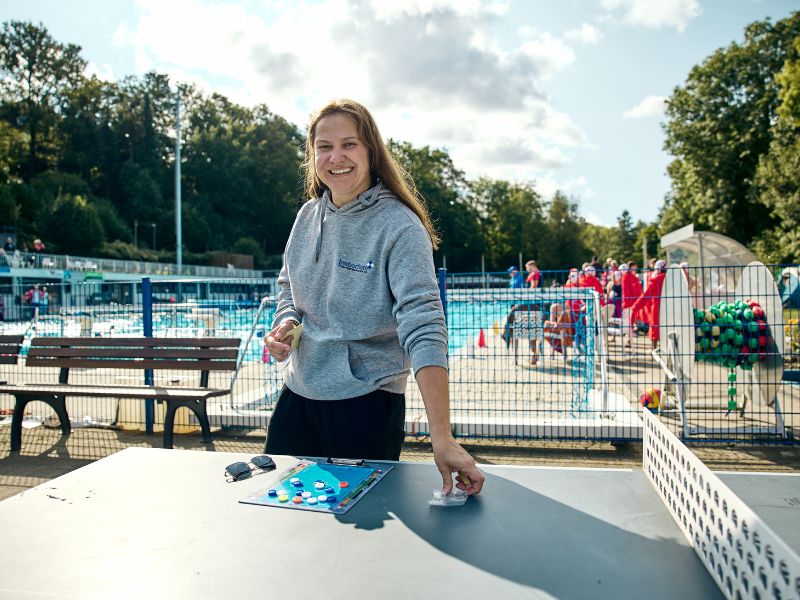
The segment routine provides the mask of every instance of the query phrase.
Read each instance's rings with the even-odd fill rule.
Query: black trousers
[[[284,385],[272,415],[265,444],[265,453],[301,456],[385,460],[399,460],[404,437],[405,413],[405,396],[378,390],[363,396],[341,400],[313,400],[297,395]]]

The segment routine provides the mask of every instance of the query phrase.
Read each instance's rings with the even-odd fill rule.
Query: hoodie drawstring
[[[318,230],[318,236],[316,241],[315,254],[315,262],[318,262],[321,249],[323,230],[323,225],[330,193],[327,189],[321,198],[320,207],[320,212]],[[382,189],[382,181],[378,180],[377,185],[375,185],[370,196],[368,203],[371,206],[377,199],[379,194]]]

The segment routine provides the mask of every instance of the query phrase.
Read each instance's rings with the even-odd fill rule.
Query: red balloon
[[[752,307],[752,311],[754,315],[757,319],[764,318],[765,314],[763,310],[760,306],[756,305]]]
[[[765,333],[767,328],[767,324],[765,320],[759,320],[758,323],[760,332]]]
[[[758,337],[759,345],[762,348],[766,348],[767,344],[767,338],[764,334]]]

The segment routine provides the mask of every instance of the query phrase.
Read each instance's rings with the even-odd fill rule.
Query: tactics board
[[[272,479],[269,485],[240,500],[243,503],[339,514],[344,514],[392,469],[392,465],[365,463],[361,465],[349,465],[313,462],[308,460],[301,460]]]

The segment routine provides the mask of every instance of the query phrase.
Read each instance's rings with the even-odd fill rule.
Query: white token
[[[299,482],[300,480],[299,478],[295,477],[290,479],[290,483],[292,483]]]
[[[317,498],[319,502],[326,502],[328,497],[327,495],[319,495],[318,498]]]
[[[307,502],[309,505],[313,505],[317,504],[317,499],[313,498],[309,498],[307,501]]]
[[[312,494],[308,491],[304,491],[303,493],[302,491],[302,497],[308,499],[306,498],[310,498]]]
[[[324,489],[325,487],[325,483],[317,481],[314,485],[316,489]]]

